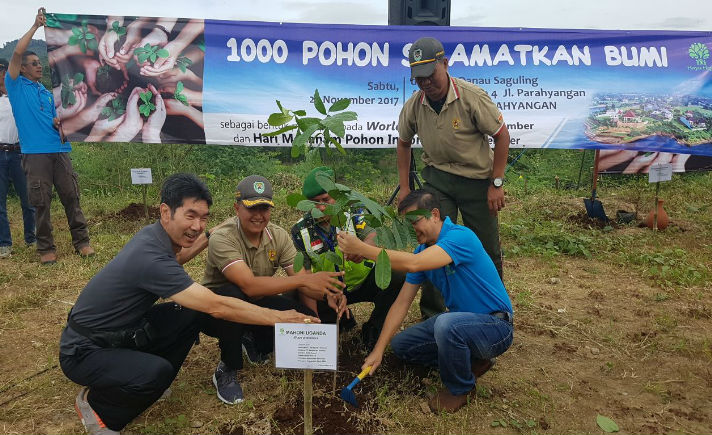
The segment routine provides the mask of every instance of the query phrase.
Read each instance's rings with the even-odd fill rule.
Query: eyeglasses
[[[35,67],[37,66],[41,66],[41,62],[38,60],[34,60],[31,62],[23,63],[23,65],[30,65]]]
[[[419,222],[425,218],[425,216],[421,215],[414,218],[410,219],[410,222],[412,226],[414,226]]]

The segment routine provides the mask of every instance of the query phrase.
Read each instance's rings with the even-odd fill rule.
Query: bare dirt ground
[[[441,386],[437,371],[405,366],[389,353],[381,369],[355,389],[361,408],[346,406],[332,391],[332,373],[314,373],[314,426],[317,433],[603,433],[596,423],[598,413],[614,419],[624,433],[712,433],[712,300],[710,283],[702,287],[663,289],[626,266],[610,261],[559,256],[554,259],[520,257],[505,260],[505,281],[515,307],[515,343],[498,361],[494,369],[479,380],[477,394],[467,406],[453,415],[435,416],[427,409],[426,398]],[[33,252],[20,246],[11,258],[0,261],[0,432],[9,434],[40,433],[55,434],[84,433],[72,405],[78,387],[65,378],[57,364],[58,340],[68,310],[85,283],[141,225],[106,221],[95,223],[92,230],[99,255],[86,260],[72,254],[67,237],[58,236],[60,261],[53,267],[40,267]],[[125,433],[228,433],[233,434],[302,433],[302,373],[265,366],[248,366],[240,376],[247,400],[238,406],[227,406],[218,401],[210,379],[218,358],[217,344],[207,336],[192,351],[172,388],[172,396],[154,405],[125,429]],[[365,353],[358,342],[358,329],[342,335],[336,395],[358,372]],[[360,324],[368,317],[369,304],[354,307]],[[202,258],[188,269],[197,280],[202,277]],[[66,224],[55,223],[55,233],[67,235]],[[414,305],[407,321],[416,322],[419,316]],[[647,231],[633,227],[615,231]]]

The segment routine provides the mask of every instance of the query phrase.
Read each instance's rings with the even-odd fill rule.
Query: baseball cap
[[[309,172],[305,178],[303,186],[302,193],[306,198],[312,198],[322,194],[326,192],[322,186],[317,182],[316,177],[319,174],[323,174],[330,178],[334,181],[334,173],[333,169],[325,166],[321,166],[314,169]]]
[[[440,41],[431,37],[423,37],[414,42],[411,47],[409,53],[409,61],[411,69],[411,78],[428,77],[433,74],[437,62],[444,57],[444,47]]]
[[[5,69],[7,69],[9,65],[8,61],[6,59],[2,58],[0,58],[0,68]]]
[[[272,199],[273,197],[273,189],[271,183],[264,177],[257,175],[251,175],[242,179],[237,186],[235,197],[236,201],[240,201],[248,208],[263,204],[274,206]]]

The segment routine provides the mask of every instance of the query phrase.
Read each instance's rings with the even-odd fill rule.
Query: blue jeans
[[[435,316],[408,328],[394,336],[391,342],[392,349],[398,357],[408,362],[439,368],[442,382],[453,395],[466,394],[474,388],[476,380],[471,369],[472,360],[493,358],[505,352],[511,345],[513,338],[513,325],[492,315],[466,312],[447,312]]]
[[[23,216],[24,226],[24,238],[26,243],[30,244],[35,242],[35,209],[29,204],[27,192],[27,183],[25,174],[21,166],[21,153],[12,151],[0,151],[0,246],[11,246],[12,242],[11,235],[7,213],[7,198],[10,182],[14,184],[15,190],[20,199]]]

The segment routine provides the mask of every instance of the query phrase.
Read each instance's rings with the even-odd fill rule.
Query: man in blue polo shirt
[[[52,93],[39,82],[42,77],[42,63],[35,53],[26,50],[35,32],[46,23],[44,8],[40,8],[32,26],[20,39],[13,53],[5,79],[5,84],[18,130],[21,148],[23,167],[27,178],[29,202],[36,209],[36,233],[37,249],[42,264],[54,264],[57,258],[50,216],[50,209],[53,185],[65,209],[74,247],[78,254],[84,257],[93,255],[95,250],[90,246],[86,220],[80,207],[77,177],[68,154],[71,149],[71,143],[61,140],[59,130],[59,123]]]
[[[390,341],[394,353],[400,358],[410,362],[439,368],[444,387],[428,403],[433,412],[454,412],[467,403],[468,394],[475,391],[476,380],[492,367],[495,357],[505,352],[513,340],[512,304],[493,263],[475,234],[469,228],[451,223],[449,217],[441,218],[438,200],[434,195],[420,189],[410,192],[399,204],[399,213],[405,213],[418,209],[429,210],[430,217],[419,216],[411,221],[420,245],[411,253],[388,250],[392,269],[408,271],[405,283],[390,310],[374,350],[366,358],[362,368],[371,367],[371,375],[381,363],[385,349]],[[442,295],[448,310],[408,328],[394,336],[407,314],[420,286],[426,279],[433,283]],[[339,248],[346,254],[356,254],[375,260],[382,249],[368,245],[345,232],[338,235]]]

